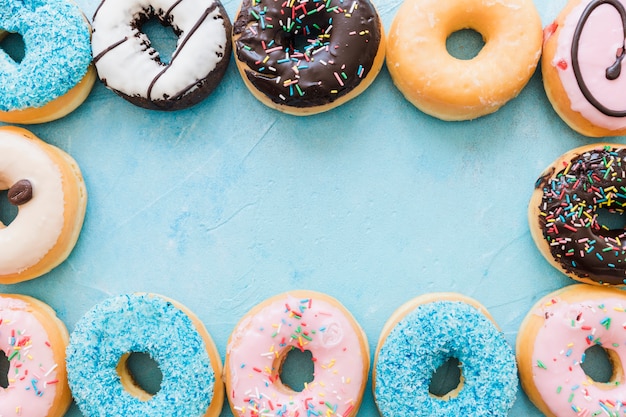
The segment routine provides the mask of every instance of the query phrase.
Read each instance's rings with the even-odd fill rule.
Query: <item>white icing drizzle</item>
[[[103,0],[95,14],[93,21],[92,49],[95,63],[99,76],[108,87],[130,96],[139,96],[153,101],[179,97],[196,88],[195,85],[211,73],[222,59],[226,49],[227,35],[218,0]],[[152,8],[156,15],[171,23],[173,29],[179,36],[176,49],[169,64],[161,63],[157,52],[150,45],[148,37],[133,26],[134,22]]]
[[[17,216],[7,227],[0,222],[0,275],[18,273],[34,265],[44,257],[56,243],[61,233],[64,223],[64,198],[61,172],[57,166],[39,146],[17,134],[0,130],[0,190],[7,189],[20,180],[26,179],[31,182],[33,189],[33,198],[19,207]]]

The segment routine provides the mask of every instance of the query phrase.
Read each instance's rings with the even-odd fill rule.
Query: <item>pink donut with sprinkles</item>
[[[72,399],[68,384],[65,363],[65,351],[69,338],[65,325],[57,318],[55,312],[46,304],[29,296],[0,294],[0,370],[9,368],[7,372],[0,372],[0,416],[51,417],[62,417],[67,410]]]
[[[542,413],[549,417],[564,416],[623,416],[626,409],[626,389],[624,367],[626,360],[626,293],[616,288],[576,284],[548,294],[536,303],[523,321],[517,336],[516,351],[518,366],[522,387],[530,399]],[[609,376],[598,372],[599,367],[591,367],[593,361],[589,360],[591,348],[604,350],[611,367]]]
[[[275,296],[258,305],[245,315],[235,328],[229,339],[224,369],[227,395],[233,414],[238,417],[263,415],[268,414],[286,416],[326,415],[355,417],[360,406],[370,365],[369,352],[366,336],[352,315],[336,300],[329,296],[314,292],[301,290]],[[304,384],[304,390],[296,391],[281,380],[282,366],[289,352],[295,349],[311,352],[314,370],[312,382]]]

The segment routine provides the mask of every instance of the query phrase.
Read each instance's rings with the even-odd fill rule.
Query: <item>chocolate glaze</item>
[[[611,229],[601,223],[602,219],[598,219],[599,210],[605,210],[615,216],[623,215],[626,199],[626,147],[599,147],[572,159],[567,167],[555,173],[549,178],[541,177],[537,183],[537,188],[543,190],[538,221],[553,257],[566,272],[600,283],[622,285],[626,284],[626,228]]]
[[[30,181],[26,179],[23,179],[18,181],[12,186],[8,189],[7,195],[9,202],[13,205],[18,206],[22,205],[26,203],[32,199],[33,192],[32,185]]]
[[[373,5],[367,0],[311,0],[243,0],[240,11],[233,26],[236,56],[246,66],[245,73],[252,85],[276,103],[302,108],[324,105],[334,101],[354,89],[367,75],[373,65],[381,40],[382,29],[379,17]]]
[[[589,103],[602,113],[611,117],[622,117],[626,116],[626,110],[615,110],[607,107],[597,100],[597,99],[589,89],[585,82],[580,69],[579,55],[579,45],[581,36],[585,25],[588,19],[596,8],[605,4],[611,6],[619,13],[622,24],[623,35],[626,37],[626,10],[619,0],[592,0],[585,8],[576,26],[571,48],[571,52],[572,68],[577,82],[582,93]],[[605,77],[610,80],[615,80],[621,75],[621,65],[624,58],[625,47],[622,43],[621,53],[616,56],[616,61],[605,70]]]

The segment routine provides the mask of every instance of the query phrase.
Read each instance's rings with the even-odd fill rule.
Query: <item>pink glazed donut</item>
[[[6,385],[0,384],[0,416],[45,417],[62,417],[71,404],[72,398],[68,384],[65,362],[65,351],[69,337],[68,332],[63,322],[57,318],[56,314],[52,308],[43,302],[28,296],[13,294],[2,294],[0,298],[0,353],[0,357],[9,364]]]
[[[516,349],[522,387],[533,403],[547,416],[570,416],[623,415],[626,403],[626,388],[623,365],[626,361],[626,293],[618,289],[581,284],[576,284],[549,294],[539,301],[528,314],[521,325],[517,338]],[[585,360],[586,350],[593,346],[603,347],[612,366],[612,374],[608,381],[597,381],[588,376],[582,366]]]
[[[326,295],[310,291],[296,291],[272,297],[253,308],[236,326],[228,342],[224,369],[227,394],[233,414],[238,417],[263,415],[270,413],[287,417],[327,415],[350,417],[356,416],[363,394],[369,369],[369,350],[365,334],[350,313],[336,300]],[[314,378],[299,393],[281,381],[281,369],[287,355],[292,349],[311,352],[314,366]]]
[[[625,41],[626,33],[626,2],[622,0],[570,0],[554,22],[545,28],[542,61],[542,75],[547,95],[557,113],[571,128],[580,133],[591,137],[620,136],[626,134],[626,95],[622,93],[626,88],[626,71],[622,71],[623,60],[626,55]]]

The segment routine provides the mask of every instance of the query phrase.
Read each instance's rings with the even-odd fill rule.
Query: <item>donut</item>
[[[63,262],[69,255],[76,243],[80,233],[85,215],[87,200],[87,193],[80,169],[75,160],[62,150],[41,140],[25,129],[9,126],[0,127],[0,191],[7,190],[6,196],[13,205],[17,206],[17,215],[7,226],[0,222],[0,283],[8,284],[36,278],[48,272]]]
[[[24,43],[24,58],[18,63],[0,47],[0,121],[9,123],[30,124],[47,122],[61,118],[72,112],[86,100],[97,78],[92,62],[90,37],[91,29],[87,20],[78,6],[69,0],[48,0],[44,1],[28,0],[3,0],[0,4],[0,41],[9,33],[20,34]]]
[[[617,0],[570,0],[554,22],[546,27],[544,33],[544,50],[541,66],[546,94],[557,114],[574,130],[584,135],[593,137],[617,136],[626,134],[626,99],[622,93],[626,87],[626,76],[621,76],[622,61],[624,57],[624,39],[626,35],[626,10],[624,2]]]
[[[576,415],[583,416],[607,415],[612,416],[623,415],[623,406],[626,399],[626,387],[624,383],[624,370],[622,364],[626,355],[624,323],[626,319],[626,294],[618,288],[574,284],[551,293],[542,298],[533,306],[524,319],[519,329],[516,345],[517,358],[522,388],[538,409],[548,417]],[[590,347],[602,347],[611,365],[612,374],[607,381],[596,381],[582,368]]]
[[[42,301],[24,295],[2,294],[0,298],[0,359],[8,362],[8,373],[5,374],[7,386],[0,386],[0,416],[63,417],[70,406],[72,398],[67,381],[65,362],[65,351],[69,336],[64,323],[58,319],[53,309]]]
[[[255,98],[270,107],[291,115],[311,115],[335,108],[362,93],[374,80],[382,67],[385,54],[384,30],[381,20],[373,4],[368,0],[352,0],[348,2],[341,0],[312,1],[306,0],[242,0],[233,28],[233,45],[237,67],[244,82]]]
[[[517,391],[518,380],[514,353],[488,312],[480,303],[468,297],[454,293],[432,293],[416,297],[397,309],[384,325],[376,348],[372,384],[376,404],[382,417],[399,416],[506,416],[513,405]],[[461,373],[458,386],[448,393],[441,395],[430,394],[429,389],[434,371],[453,359],[459,360]]]
[[[551,164],[538,178],[528,207],[529,226],[533,239],[542,255],[556,268],[574,280],[590,284],[609,285],[626,285],[626,251],[624,246],[626,231],[623,227],[615,227],[611,221],[623,213],[623,206],[626,202],[626,146],[618,144],[598,143],[576,148],[567,152]]]
[[[328,295],[306,290],[298,290],[273,296],[252,308],[235,327],[228,341],[224,370],[227,395],[233,415],[237,417],[266,415],[303,416],[335,415],[346,417],[355,417],[360,406],[369,370],[369,349],[365,334],[350,313],[336,300]],[[294,349],[311,353],[313,364],[313,379],[299,392],[283,382],[281,378],[282,367],[287,356]]]
[[[93,37],[92,41],[93,59],[101,81],[111,90],[131,103],[146,109],[172,111],[190,107],[205,99],[217,86],[225,73],[231,54],[231,24],[227,14],[219,0],[102,0],[93,17]],[[142,32],[142,25],[153,17],[165,26],[171,26],[178,39],[176,48],[169,60],[164,58],[153,48],[147,35]]]
[[[96,416],[154,417],[170,416],[177,417],[218,416],[222,409],[224,394],[221,372],[221,358],[207,330],[198,318],[187,308],[178,302],[156,294],[140,293],[122,295],[106,299],[95,306],[80,319],[71,334],[67,352],[67,367],[69,384],[80,411],[87,417]],[[135,382],[127,366],[127,360],[131,353],[145,352],[157,363],[162,375],[161,387],[156,394],[151,395]]]
[[[542,39],[542,28],[540,18],[532,0],[510,0],[504,1],[482,0],[406,0],[399,8],[390,28],[387,45],[387,66],[394,83],[408,101],[425,113],[446,121],[469,120],[495,112],[507,102],[518,95],[535,71],[541,53]],[[485,44],[479,53],[472,59],[467,60],[454,58],[446,49],[446,40],[451,34],[464,29],[471,29],[481,34]]]

